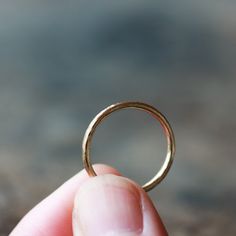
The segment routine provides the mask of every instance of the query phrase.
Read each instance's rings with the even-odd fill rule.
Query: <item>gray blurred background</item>
[[[176,159],[170,173],[164,181],[150,193],[168,229],[170,235],[181,236],[236,235],[236,227],[235,223],[236,211],[235,164],[236,100],[236,1],[203,0],[193,1],[182,0],[148,1],[103,1],[36,1],[0,1],[0,235],[7,235],[14,226],[27,211],[66,180],[82,169],[81,156],[81,143],[84,132],[93,116],[106,106],[118,101],[137,100],[150,103],[158,108],[167,116],[175,131],[177,147]],[[100,162],[115,166],[123,173],[141,184],[153,176],[160,166],[164,158],[166,146],[164,137],[160,126],[146,114],[139,111],[127,110],[112,115],[98,130],[93,143],[92,156],[93,162]]]

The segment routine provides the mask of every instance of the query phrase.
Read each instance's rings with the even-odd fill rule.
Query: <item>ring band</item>
[[[157,185],[164,179],[168,172],[172,164],[175,152],[175,141],[174,134],[170,125],[168,121],[162,113],[152,106],[144,103],[138,102],[120,102],[122,103],[117,103],[109,106],[96,115],[89,125],[85,133],[82,144],[82,157],[84,166],[89,176],[95,176],[97,175],[90,161],[90,150],[92,138],[98,125],[107,117],[112,113],[121,109],[134,108],[145,111],[150,114],[159,121],[164,130],[166,136],[167,142],[167,152],[165,160],[162,166],[155,176],[152,179],[142,186],[146,192],[152,189]]]

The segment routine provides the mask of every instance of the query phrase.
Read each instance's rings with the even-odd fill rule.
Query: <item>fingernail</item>
[[[75,204],[74,211],[77,223],[76,224],[82,234],[82,235],[91,236],[120,235],[130,233],[141,233],[143,229],[143,219],[141,199],[139,191],[131,182],[124,178],[112,175],[105,175],[92,178],[82,185],[75,199]]]

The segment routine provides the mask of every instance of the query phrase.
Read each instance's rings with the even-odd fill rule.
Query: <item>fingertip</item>
[[[107,174],[109,175],[98,176],[90,179],[82,184],[75,197],[74,212],[73,222],[74,234],[75,236],[80,235],[87,235],[85,236],[96,235],[98,236],[103,235],[131,235],[166,236],[167,234],[163,224],[155,208],[150,199],[143,189],[132,181],[124,177]]]

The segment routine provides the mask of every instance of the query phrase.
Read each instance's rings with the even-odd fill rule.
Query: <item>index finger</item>
[[[74,199],[76,193],[81,184],[89,178],[86,172],[83,170],[65,183],[54,192],[32,209],[18,224],[9,236],[20,236],[18,235],[30,236],[34,235],[35,236],[72,236],[72,214]],[[108,166],[98,164],[93,166],[98,174],[111,174],[120,175],[118,171]]]

